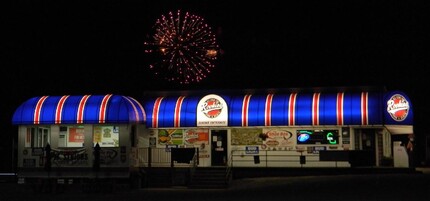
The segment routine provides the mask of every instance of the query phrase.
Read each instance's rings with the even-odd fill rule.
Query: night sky
[[[384,87],[388,90],[402,90],[411,98],[415,116],[415,133],[417,137],[429,135],[425,126],[430,124],[430,118],[425,117],[430,111],[428,104],[429,68],[430,4],[425,1],[277,1],[268,0],[258,2],[246,1],[164,0],[159,1],[127,0],[111,1],[5,1],[1,3],[2,38],[1,49],[2,102],[0,108],[1,128],[6,139],[2,142],[0,151],[7,151],[12,138],[17,132],[11,121],[14,110],[22,103],[31,97],[44,95],[122,94],[140,99],[146,91],[169,90],[243,89],[337,87],[350,87],[367,86]],[[148,69],[148,63],[145,59],[143,44],[158,17],[179,9],[202,17],[215,32],[221,51],[216,66],[206,78],[198,83],[180,85],[165,81]]]

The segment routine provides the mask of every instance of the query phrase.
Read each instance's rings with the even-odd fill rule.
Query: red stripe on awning
[[[34,124],[39,124],[40,122],[40,118],[41,114],[40,116],[42,106],[44,102],[48,97],[49,96],[42,96],[38,101],[35,108],[34,117]]]
[[[106,119],[106,114],[107,104],[109,100],[112,96],[112,94],[107,94],[109,95],[105,95],[101,103],[99,113],[99,123],[105,123]]]
[[[361,101],[362,117],[362,125],[368,125],[368,93],[366,92],[362,92],[361,95]]]
[[[64,105],[65,102],[69,96],[70,95],[64,95],[66,96],[62,96],[58,103],[56,108],[55,119],[55,124],[61,124],[62,118],[62,112]]]
[[[133,100],[138,106],[140,110],[142,113],[143,118],[142,121],[146,122],[146,113],[143,107],[140,103],[140,102],[135,99],[131,97],[127,97]],[[135,108],[134,104],[132,104],[135,109],[136,119],[139,123],[140,120],[139,115],[137,108]]]
[[[134,98],[130,97],[123,96],[123,98],[125,98],[130,104],[133,108],[134,114],[136,121],[137,122],[141,121],[140,120],[138,109],[135,105],[135,102],[139,106],[143,114],[144,121],[146,121],[146,115],[143,108]]]
[[[291,95],[290,93],[289,104],[289,113],[288,118],[289,118],[288,122],[290,126],[293,125],[295,125],[295,111],[296,101],[297,93],[292,93]]]
[[[344,93],[337,93],[336,109],[337,125],[342,125],[344,124],[343,117],[343,112],[344,114],[343,107],[344,97]]]
[[[180,96],[176,102],[175,106],[174,121],[174,127],[180,127],[180,116],[181,108],[183,101],[185,97],[186,96]]]
[[[315,125],[319,125],[319,105],[320,97],[320,93],[314,93],[313,95],[312,112],[312,124]]]
[[[77,121],[77,123],[83,123],[84,110],[86,103],[88,99],[91,95],[85,95],[85,97],[84,95],[80,101],[78,108]]]
[[[164,97],[160,97],[158,98],[157,98],[154,104],[153,112],[152,117],[153,121],[152,119],[152,127],[154,128],[158,128],[158,115],[160,108],[161,102],[163,98]]]
[[[265,126],[271,126],[271,112],[272,106],[273,94],[268,94],[266,98],[265,111]]]
[[[249,104],[251,96],[252,95],[245,95],[244,97],[242,111],[242,126],[248,126],[248,114]]]

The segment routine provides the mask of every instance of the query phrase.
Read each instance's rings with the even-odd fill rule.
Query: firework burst
[[[152,61],[150,61],[149,68],[154,70],[155,74],[163,76],[167,80],[177,82],[181,84],[187,84],[200,81],[206,77],[215,66],[219,49],[217,43],[215,34],[212,32],[211,27],[206,24],[203,18],[186,12],[184,13],[179,10],[176,13],[170,12],[167,16],[163,15],[156,22],[153,28],[154,33],[148,37],[148,40],[144,43],[145,47],[145,53],[151,56]]]

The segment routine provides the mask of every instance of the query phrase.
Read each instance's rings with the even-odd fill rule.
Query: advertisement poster
[[[284,129],[263,129],[263,132],[266,138],[265,139],[263,144],[262,149],[273,150],[288,150],[292,149],[295,143],[295,139],[292,132],[288,130]]]
[[[116,128],[113,126],[97,126],[95,127],[94,128],[94,137],[93,142],[96,143],[100,143],[98,144],[102,147],[118,147],[119,145],[119,136],[118,129],[114,129]]]
[[[183,143],[183,130],[181,129],[162,129],[158,130],[158,144],[161,145],[182,145]]]
[[[231,144],[234,145],[261,145],[263,142],[262,138],[258,136],[262,133],[262,129],[257,128],[253,128],[247,129],[239,128],[241,129],[231,129],[231,139],[232,137]]]
[[[199,149],[199,158],[209,158],[209,152],[208,148],[209,142],[209,129],[190,129],[184,131],[184,144],[188,146],[192,146],[200,148]]]
[[[102,132],[100,127],[95,127],[94,130],[94,135],[93,140],[94,144],[99,143],[100,145],[102,137],[101,131]]]
[[[184,141],[185,144],[188,145],[192,145],[196,144],[198,145],[202,143],[208,144],[209,138],[209,130],[207,129],[188,129],[190,130],[185,130]]]
[[[84,141],[84,129],[82,128],[76,128],[70,127],[69,130],[69,140],[68,140],[69,142],[78,143],[83,143]]]

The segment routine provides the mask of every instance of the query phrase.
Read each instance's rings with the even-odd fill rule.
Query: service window
[[[27,131],[25,138],[25,147],[29,147],[33,148],[40,147],[44,147],[48,144],[50,143],[50,128],[48,127],[29,127],[28,126]]]
[[[94,126],[93,140],[94,146],[98,143],[100,147],[119,147],[119,126],[108,125],[104,125],[102,126]]]
[[[58,143],[58,147],[84,147],[85,135],[84,130],[84,126],[60,126],[60,130]]]

